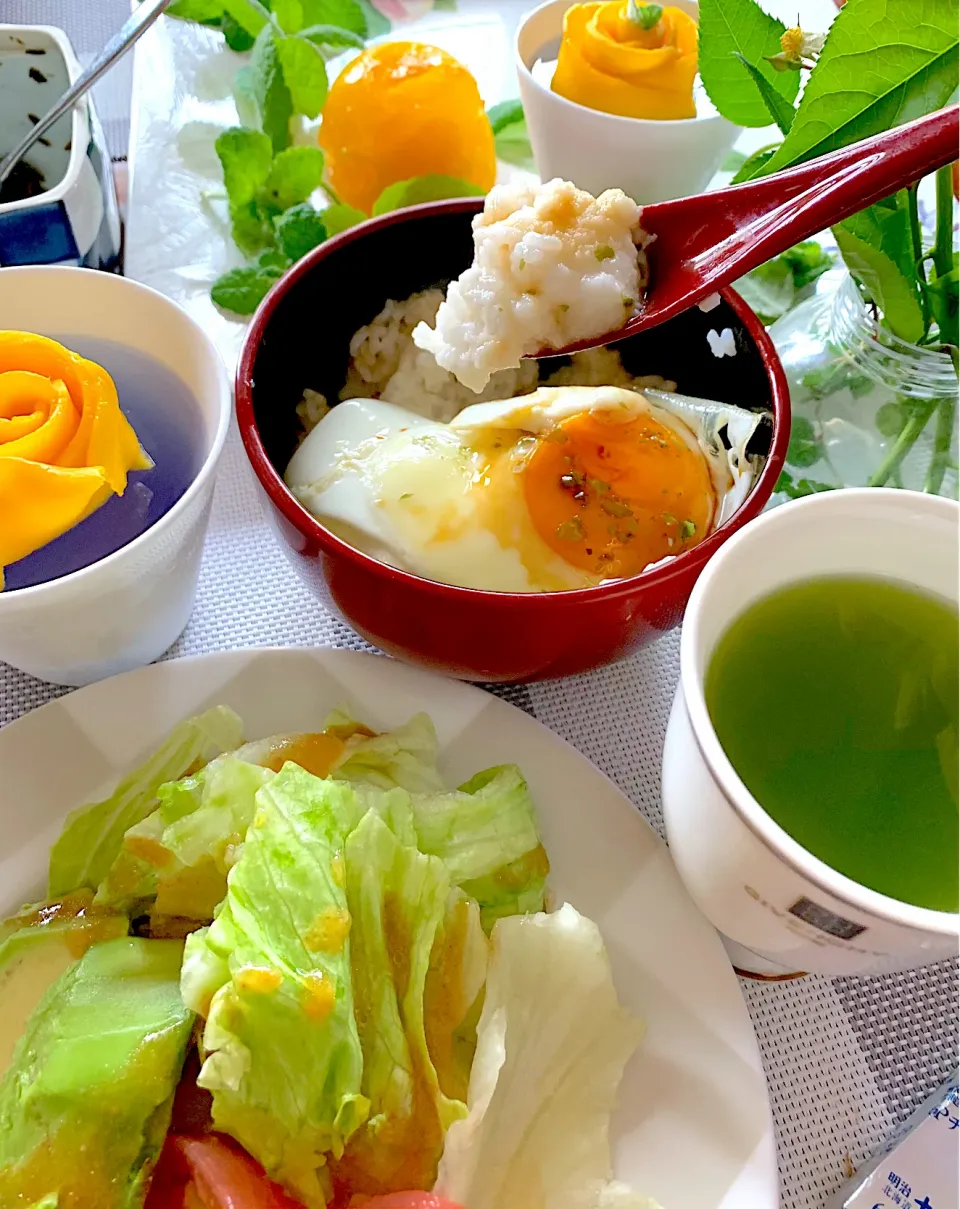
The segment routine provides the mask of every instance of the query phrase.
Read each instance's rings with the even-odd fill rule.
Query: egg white
[[[566,590],[595,585],[603,580],[563,560],[537,533],[525,504],[521,470],[535,436],[586,410],[615,409],[627,418],[652,412],[707,461],[719,504],[712,528],[729,514],[726,500],[745,496],[754,473],[744,447],[762,417],[740,409],[664,394],[653,401],[636,391],[610,387],[547,387],[515,399],[471,405],[447,425],[431,421],[381,400],[353,399],[341,402],[311,431],[292,458],[284,477],[293,494],[322,524],[350,544],[382,562],[434,580],[480,589],[519,592]],[[725,426],[732,449],[727,449],[718,434]]]

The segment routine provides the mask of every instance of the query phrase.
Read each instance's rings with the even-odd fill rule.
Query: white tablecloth
[[[807,978],[775,985],[742,980],[742,989],[757,1030],[776,1122],[784,1209],[817,1209],[843,1181],[850,1164],[859,1165],[935,1086],[945,1079],[957,1062],[957,965],[946,961],[913,973],[872,978]],[[186,632],[166,657],[269,644],[366,647],[362,640],[326,612],[300,584],[261,517],[253,480],[237,435],[233,431],[221,466],[196,605]],[[672,634],[616,667],[567,680],[496,691],[566,738],[609,775],[655,828],[662,832],[659,787],[660,752],[678,670],[678,635]],[[60,24],[69,31],[81,58],[89,58],[128,12],[127,0],[0,0],[0,21]],[[66,690],[40,683],[0,663],[0,726]],[[97,100],[114,156],[125,155],[129,107],[129,72],[107,79]]]

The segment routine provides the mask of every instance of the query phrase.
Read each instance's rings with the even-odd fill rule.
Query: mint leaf
[[[281,30],[287,34],[295,34],[304,26],[304,12],[301,0],[271,0],[271,10]]]
[[[240,204],[231,203],[229,208],[230,212],[232,236],[238,248],[246,254],[251,255],[273,245],[274,239],[273,230],[264,211],[256,200]]]
[[[319,187],[322,180],[324,161],[323,154],[319,147],[297,146],[285,149],[275,157],[263,190],[263,198],[270,206],[282,211],[307,199],[313,191]]]
[[[233,83],[233,96],[235,105],[242,124],[249,129],[259,125],[259,110],[257,104],[254,85],[253,68],[248,64],[244,64],[236,70]]]
[[[793,478],[788,472],[784,471],[779,477],[773,491],[785,494],[792,499],[798,499],[813,494],[836,489],[832,485],[817,481],[804,478],[794,483]]]
[[[224,9],[223,0],[176,0],[166,9],[166,15],[201,24],[219,25]]]
[[[273,155],[270,139],[264,133],[243,127],[232,127],[220,133],[215,142],[215,149],[223,169],[224,181],[229,203],[240,206],[251,201],[266,182],[270,172]]]
[[[357,0],[366,22],[366,37],[371,38],[378,37],[391,32],[391,21],[372,4],[370,0]]]
[[[808,240],[797,245],[782,254],[781,258],[789,267],[792,273],[795,286],[799,293],[814,282],[835,263],[835,257],[814,240]]]
[[[917,283],[908,211],[905,205],[891,205],[886,202],[871,206],[833,228],[833,233],[847,266],[882,312],[886,324],[895,334],[912,343],[918,341],[924,333],[924,324]]]
[[[290,261],[296,262],[327,238],[327,229],[323,217],[308,203],[302,203],[290,208],[274,220],[277,241],[282,252]]]
[[[307,40],[321,50],[326,61],[345,50],[354,48],[361,49],[365,46],[363,37],[350,31],[331,25],[320,24],[306,27],[300,31],[300,37]]]
[[[368,17],[363,6],[356,0],[301,0],[305,26],[310,26],[324,24],[336,26],[362,36],[372,36],[376,33],[389,31],[389,22],[386,23],[386,30],[374,30],[369,27]]]
[[[764,59],[781,51],[779,40],[786,27],[761,9],[753,0],[701,0],[699,11],[699,65],[702,82],[712,102],[723,116],[740,125],[752,127],[766,127],[770,121],[769,110],[754,81],[736,58],[737,52],[752,64],[759,64],[758,71],[777,94],[791,104],[799,91],[800,75],[795,72],[778,72]]]
[[[261,30],[254,45],[251,62],[254,92],[264,133],[269,136],[274,150],[278,152],[288,146],[290,140],[289,125],[293,112],[291,93],[285,82],[277,46],[277,37],[271,24]]]
[[[315,119],[320,113],[328,92],[328,82],[324,57],[320,48],[302,37],[296,35],[278,38],[276,43],[284,81],[289,91],[295,112],[303,113],[308,119]]]
[[[888,438],[894,438],[899,435],[906,423],[908,418],[901,404],[892,401],[882,405],[878,410],[875,417],[875,424],[880,434]]]
[[[211,297],[215,304],[225,310],[244,316],[252,314],[273,285],[282,274],[280,269],[269,267],[246,267],[231,270],[218,278],[211,288]]]
[[[795,305],[797,292],[789,265],[780,257],[765,263],[733,283],[734,288],[765,325],[772,324]]]
[[[342,203],[338,203],[330,206],[322,212],[322,218],[328,237],[332,237],[367,220],[368,216],[358,209]]]
[[[264,251],[257,257],[257,266],[266,269],[277,269],[282,273],[289,267],[291,262],[289,257],[282,251],[274,247]]]
[[[515,99],[501,102],[490,107],[487,111],[487,116],[495,136],[509,126],[526,121],[521,100]]]
[[[731,180],[730,184],[738,184],[754,178],[755,176],[762,175],[765,164],[770,160],[781,144],[773,144],[759,149],[746,158]]]
[[[840,9],[827,35],[825,45],[807,83],[794,123],[779,152],[765,165],[765,174],[806,161],[945,106],[958,86],[958,29],[956,0],[915,0],[897,5],[886,0],[856,0]]]
[[[257,0],[221,0],[221,7],[238,25],[254,38],[270,23],[270,16],[268,8]]]
[[[815,464],[823,455],[822,447],[817,437],[812,422],[804,417],[795,415],[792,419],[791,433],[785,460],[791,465],[805,469]]]
[[[374,204],[372,214],[376,216],[387,212],[430,201],[461,197],[482,197],[485,191],[475,185],[457,178],[436,174],[432,174],[397,182],[389,186],[383,191]]]
[[[256,38],[246,30],[228,13],[224,13],[220,23],[221,31],[229,48],[239,53],[246,52],[252,48]]]
[[[796,112],[791,103],[773,87],[761,70],[739,52],[735,52],[735,56],[741,63],[753,80],[770,116],[784,135],[788,132],[791,126]]]

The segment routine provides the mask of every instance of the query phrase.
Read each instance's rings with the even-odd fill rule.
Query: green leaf
[[[791,433],[786,458],[788,464],[804,469],[813,465],[823,457],[823,450],[811,421],[803,416],[794,416],[792,420]]]
[[[355,0],[301,0],[305,26],[324,25],[336,26],[362,36],[374,36],[374,30],[370,28],[368,18],[363,6]],[[377,29],[377,33],[386,31]]]
[[[277,38],[277,49],[285,83],[289,90],[294,110],[310,119],[318,117],[326,99],[328,88],[328,81],[323,53],[314,43],[299,36]]]
[[[956,0],[914,0],[910,3],[892,3],[888,0],[853,0],[838,11],[816,65],[811,73],[793,125],[779,152],[765,165],[765,174],[800,163],[943,107],[958,87],[958,29]],[[703,13],[701,9],[701,35],[703,39]],[[791,72],[780,78],[797,78]]]
[[[264,196],[271,205],[282,211],[307,199],[313,191],[319,187],[322,180],[324,161],[323,154],[319,147],[295,146],[284,150],[276,156],[264,187]]]
[[[772,86],[760,69],[739,52],[734,53],[751,76],[771,117],[784,135],[788,132],[792,124],[796,112],[792,104]]]
[[[917,284],[907,206],[876,205],[868,208],[833,228],[833,232],[848,268],[860,281],[870,297],[882,312],[886,324],[895,334],[914,344],[924,334],[924,324]]]
[[[327,229],[323,216],[307,203],[303,203],[290,208],[274,220],[277,240],[284,255],[292,262],[296,262],[327,238]]]
[[[283,251],[273,247],[262,252],[257,259],[257,266],[261,268],[270,269],[278,269],[282,274],[290,265],[290,258],[285,255]]]
[[[232,236],[238,248],[248,256],[274,245],[274,234],[270,220],[271,216],[258,201],[252,201],[239,205],[230,204],[230,212]]]
[[[304,27],[304,10],[301,0],[271,0],[271,10],[281,30],[287,34],[294,34]]]
[[[663,13],[663,7],[649,2],[639,3],[635,0],[628,0],[627,18],[634,22],[643,30],[653,30],[660,21]]]
[[[835,264],[835,256],[826,250],[815,240],[809,240],[796,245],[783,254],[781,258],[790,268],[796,289],[801,291],[814,282]]]
[[[250,35],[255,38],[266,27],[270,24],[270,15],[268,9],[257,0],[222,0],[222,8]]]
[[[831,485],[816,480],[800,479],[795,484],[789,472],[783,471],[779,477],[774,489],[775,492],[785,494],[791,499],[799,499],[810,495],[836,489]]]
[[[254,85],[253,68],[248,64],[244,64],[236,70],[233,83],[233,95],[238,114],[243,125],[248,128],[253,128],[259,124],[259,110],[257,104]]]
[[[365,44],[362,36],[347,30],[331,25],[321,24],[307,27],[301,30],[299,36],[321,49],[324,53],[325,60],[333,57],[346,49],[362,49]]]
[[[495,136],[509,126],[525,121],[521,100],[515,99],[499,103],[491,107],[487,112],[487,116]]]
[[[762,174],[765,165],[774,155],[780,144],[762,147],[746,158],[731,180],[730,184],[739,184]]]
[[[434,174],[397,182],[387,187],[375,201],[372,212],[373,216],[425,202],[461,197],[483,197],[484,190],[475,185],[457,178]]]
[[[166,11],[166,15],[187,21],[191,21],[201,24],[219,24],[224,10],[223,0],[176,0]]]
[[[888,402],[879,408],[875,417],[875,424],[881,435],[890,438],[894,438],[899,435],[906,423],[908,418],[900,404],[896,402]]]
[[[211,298],[217,306],[240,315],[251,315],[275,282],[282,274],[279,269],[255,267],[250,266],[231,270],[221,276],[211,287]]]
[[[236,52],[241,53],[248,51],[253,47],[256,38],[246,30],[228,13],[224,13],[220,26],[228,47]],[[241,67],[241,71],[246,69]]]
[[[371,38],[378,37],[390,32],[392,27],[391,21],[374,6],[370,0],[357,0],[366,24],[366,37]]]
[[[957,346],[960,342],[958,331],[960,324],[960,268],[958,268],[958,255],[955,251],[953,255],[953,268],[950,273],[938,278],[935,275],[926,288],[932,313],[938,325],[941,342]]]
[[[252,201],[268,179],[273,158],[273,152],[270,140],[264,133],[243,127],[232,127],[222,132],[216,139],[215,149],[223,169],[224,182],[228,198],[232,206],[242,206]]]
[[[765,325],[772,324],[795,305],[797,292],[789,265],[782,258],[776,258],[760,266],[735,282],[733,286]]]
[[[360,210],[345,204],[339,203],[330,206],[322,212],[322,218],[328,237],[332,237],[367,220],[368,216]]]
[[[285,82],[277,45],[278,39],[272,26],[266,26],[257,37],[252,54],[253,87],[264,133],[270,138],[274,151],[279,152],[289,145],[290,138],[289,125],[294,110],[290,90]]]
[[[740,150],[732,149],[725,157],[721,165],[720,171],[734,173],[744,166],[748,157]]]
[[[751,63],[763,64],[757,69],[774,91],[788,102],[793,102],[799,89],[800,77],[795,72],[778,73],[773,66],[765,62],[765,57],[780,52],[779,40],[786,27],[779,21],[768,15],[752,0],[701,0],[699,11],[700,71],[705,89],[719,112],[731,121],[743,126],[760,127],[769,125],[769,111],[754,82],[735,57],[738,52]]]

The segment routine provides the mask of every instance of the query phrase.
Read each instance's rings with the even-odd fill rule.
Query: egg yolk
[[[647,413],[624,420],[610,410],[576,414],[539,439],[523,471],[525,499],[532,523],[545,543],[568,563],[605,578],[623,578],[640,573],[647,565],[696,545],[708,532],[715,512],[715,493],[705,456],[688,445],[677,432]]]

